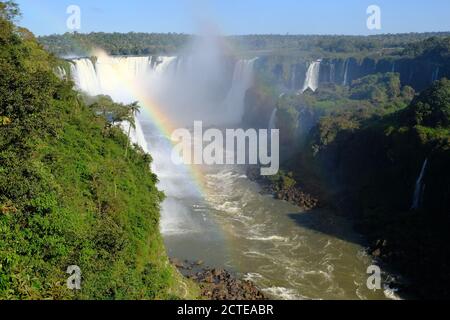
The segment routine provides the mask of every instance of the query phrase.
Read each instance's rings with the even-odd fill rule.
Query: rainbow
[[[156,103],[143,89],[142,87],[133,81],[128,81],[126,77],[119,68],[114,68],[114,70],[124,87],[135,100],[139,102],[140,107],[144,109],[147,115],[148,115],[159,132],[174,146],[174,142],[171,138],[172,133],[178,128],[175,125],[163,112],[164,108]],[[201,171],[199,166],[193,165],[185,165],[195,185],[199,195],[204,196],[206,193],[206,184],[204,175]],[[99,58],[110,59],[110,56],[100,49],[95,49],[91,55]]]

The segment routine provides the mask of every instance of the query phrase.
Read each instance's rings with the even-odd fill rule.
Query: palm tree
[[[128,105],[128,107],[133,117],[134,117],[138,114],[140,113],[140,107],[138,102],[136,101],[132,103],[133,104]]]
[[[128,110],[129,108],[129,117],[128,121],[130,125],[129,124],[128,133],[128,141],[125,153],[125,157],[129,156],[128,155],[128,150],[130,146],[131,142],[130,136],[131,132],[131,128],[136,129],[136,116],[139,112],[140,114],[140,108],[137,101],[127,106]]]

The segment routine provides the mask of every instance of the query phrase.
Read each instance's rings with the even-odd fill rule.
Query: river
[[[305,212],[290,203],[274,199],[271,195],[264,194],[260,186],[246,177],[244,166],[211,166],[200,168],[206,185],[202,193],[196,191],[188,171],[184,172],[171,163],[168,153],[171,149],[170,144],[153,129],[152,122],[142,117],[140,121],[145,137],[154,160],[153,170],[160,173],[160,187],[168,196],[162,206],[161,230],[169,256],[179,260],[202,261],[208,266],[226,269],[237,274],[241,277],[252,281],[270,297],[277,299],[388,299],[397,298],[392,290],[388,289],[373,291],[368,289],[366,283],[368,278],[367,269],[374,262],[366,253],[365,248],[357,244],[362,242],[360,236],[353,231],[349,222],[327,210],[321,209]]]
[[[372,291],[367,288],[367,268],[374,263],[359,243],[363,243],[347,221],[323,209],[304,213],[297,207],[261,193],[261,188],[245,176],[245,168],[238,166],[212,166],[194,169],[201,175],[202,186],[194,179],[190,167],[176,166],[171,160],[172,146],[158,126],[159,118],[148,98],[153,95],[155,88],[164,93],[162,101],[173,107],[174,114],[197,117],[194,111],[203,116],[207,115],[230,121],[242,116],[245,92],[251,85],[253,60],[237,60],[231,87],[224,103],[218,106],[211,103],[197,110],[185,109],[190,96],[207,95],[201,92],[209,88],[184,88],[182,84],[196,81],[186,81],[174,88],[161,89],[162,84],[177,82],[181,70],[196,70],[190,59],[185,60],[166,57],[158,58],[158,63],[153,65],[151,57],[115,57],[100,56],[94,64],[90,59],[77,59],[72,62],[72,73],[79,89],[92,95],[107,94],[117,101],[128,103],[137,99],[151,112],[143,112],[138,118],[136,130],[132,130],[132,140],[153,156],[152,168],[159,178],[159,187],[168,196],[162,205],[161,230],[169,256],[192,261],[202,260],[208,266],[226,269],[252,281],[269,296],[276,299],[382,299],[397,298],[391,289]],[[188,72],[188,79],[202,75],[201,86],[208,86],[209,78],[214,78],[218,71],[211,72],[211,77],[205,77],[204,73],[209,71],[207,64],[200,72]],[[184,61],[190,62],[186,67],[178,67]],[[167,99],[177,96],[176,103]],[[205,59],[199,59],[200,68]],[[222,115],[217,111],[225,111]]]

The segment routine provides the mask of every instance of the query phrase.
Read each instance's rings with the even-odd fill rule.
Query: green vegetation
[[[186,45],[191,36],[173,33],[166,34],[148,33],[135,33],[133,32],[124,34],[118,33],[100,33],[81,34],[79,33],[67,33],[63,35],[53,35],[39,38],[40,43],[42,43],[47,50],[59,56],[90,56],[93,49],[101,48],[111,55],[152,55],[173,54]]]
[[[450,125],[450,80],[444,79],[435,84],[435,85],[424,91],[412,104],[407,115],[410,115],[413,124],[427,127],[440,128],[448,128]]]
[[[375,74],[364,77],[355,81],[348,87],[331,84],[319,88],[316,92],[308,91],[301,95],[291,95],[285,94],[276,101],[277,110],[277,125],[281,130],[281,139],[283,144],[294,144],[299,141],[304,141],[305,135],[310,132],[317,121],[317,125],[311,134],[316,135],[316,140],[315,148],[328,144],[333,141],[339,131],[359,128],[363,122],[375,117],[379,117],[393,113],[406,107],[414,97],[414,90],[407,86],[401,87],[399,75],[395,73],[386,74]]]
[[[278,96],[280,91],[286,92],[286,87],[275,81],[273,86],[280,89],[271,93],[265,82],[260,81],[249,92],[245,107],[254,114],[263,114],[268,118],[273,107],[277,108],[277,126],[280,130],[283,156],[280,174],[271,178],[271,186],[275,191],[293,187],[320,197],[319,203],[332,207],[340,214],[352,218],[358,231],[364,234],[369,242],[374,256],[405,278],[401,293],[421,298],[441,298],[450,296],[449,285],[450,253],[448,249],[450,220],[448,213],[450,209],[450,169],[450,81],[444,78],[430,85],[417,95],[413,88],[402,83],[400,73],[389,72],[392,68],[392,63],[387,63],[384,72],[371,73],[355,72],[352,82],[345,86],[323,81],[316,93],[308,90],[301,95],[291,91]],[[430,75],[436,66],[433,62],[440,63],[441,71],[448,68],[448,38],[432,38],[412,45],[403,51],[407,68],[420,65],[418,74],[427,69]],[[302,62],[295,62],[290,58],[281,59],[270,57],[259,71],[259,78],[266,79],[273,75],[275,79],[290,80],[284,73],[297,63],[297,68],[304,68]],[[411,210],[417,179],[426,158],[428,161],[424,176],[419,210]],[[257,103],[264,107],[258,110]],[[249,114],[246,119],[253,119]]]
[[[285,172],[281,170],[277,174],[273,176],[269,176],[268,179],[270,181],[275,192],[279,192],[293,187],[297,184],[296,183],[295,179],[293,178],[293,174],[292,172],[286,173]]]
[[[323,117],[311,132],[303,149],[300,163],[307,167],[321,177],[322,182],[327,190],[332,193],[332,203],[336,204],[339,212],[345,215],[354,217],[359,230],[365,234],[374,244],[381,241],[386,244],[376,255],[410,281],[412,286],[406,285],[403,291],[424,298],[448,297],[450,293],[447,289],[450,283],[448,276],[450,251],[446,245],[450,240],[447,231],[450,224],[448,213],[450,209],[448,194],[450,190],[450,171],[448,167],[450,160],[450,128],[448,118],[448,108],[450,104],[450,81],[442,79],[416,97],[408,107],[396,109],[397,100],[403,97],[402,93],[386,100],[385,104],[392,103],[391,112],[384,114],[375,114],[370,117],[362,119],[354,113],[345,112]],[[416,185],[416,181],[425,159],[429,159],[424,179],[426,187],[421,195],[420,208],[416,210],[410,210]],[[433,269],[438,264],[441,271],[436,273]]]
[[[28,31],[15,27],[12,21],[18,16],[17,6],[9,2],[0,2],[0,246],[0,299],[158,299],[194,297],[192,286],[180,277],[168,262],[159,231],[159,205],[165,196],[156,188],[157,178],[149,169],[151,158],[136,146],[128,149],[128,138],[114,123],[130,115],[130,107],[116,104],[106,97],[98,97],[89,107],[78,93],[72,90],[73,82],[59,79],[53,72],[61,62],[43,50]],[[66,268],[71,265],[78,265],[82,272],[82,291],[68,291]]]
[[[20,13],[12,1],[1,1],[0,10],[0,299],[159,299],[194,297],[196,289],[178,275],[168,263],[158,229],[160,204],[164,196],[156,187],[157,177],[148,169],[152,159],[137,146],[130,146],[130,139],[115,124],[125,120],[132,123],[138,106],[117,104],[108,96],[84,97],[72,90],[73,83],[53,75],[58,67],[70,73],[69,64],[45,52],[43,47],[58,56],[90,56],[93,48],[100,48],[113,55],[150,55],[173,54],[185,46],[194,36],[181,34],[103,33],[53,35],[36,39],[29,31],[15,27],[13,23]],[[257,84],[247,92],[244,121],[251,127],[266,128],[273,109],[277,108],[277,125],[280,129],[284,164],[279,174],[269,179],[275,192],[299,187],[315,191],[339,213],[353,218],[357,227],[377,249],[375,255],[408,279],[404,291],[423,298],[446,298],[450,296],[450,252],[448,248],[450,220],[450,80],[443,79],[430,84],[434,80],[450,75],[450,33],[412,34],[363,36],[333,36],[257,35],[225,37],[238,56],[257,56]],[[309,62],[321,58],[320,89],[299,94]],[[81,292],[70,292],[65,285],[68,265],[79,265],[84,274]],[[426,158],[428,164],[424,176],[420,207],[413,210],[411,204],[417,178]]]
[[[277,124],[282,124],[282,134],[281,139],[282,143],[287,143],[292,142],[292,138],[295,138],[297,134],[298,126],[299,112],[295,104],[295,99],[292,99],[292,97],[285,96],[280,99],[277,103]]]
[[[245,54],[268,55],[280,54],[284,55],[303,56],[314,54],[324,58],[328,56],[363,56],[375,53],[381,55],[400,54],[409,45],[431,37],[442,38],[450,35],[449,33],[418,33],[366,36],[314,35],[254,35],[225,37],[228,42],[240,52]],[[173,53],[186,45],[194,36],[174,33],[163,34],[151,33],[104,33],[100,32],[87,34],[73,33],[68,33],[61,35],[52,35],[38,38],[40,42],[50,51],[60,56],[73,55],[79,55],[88,56],[93,48],[101,48],[113,55],[156,55]]]
[[[421,41],[408,44],[402,53],[404,56],[419,57],[423,59],[432,59],[436,63],[448,63],[450,58],[450,37],[431,37]]]

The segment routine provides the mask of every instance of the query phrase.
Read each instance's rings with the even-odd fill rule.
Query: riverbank
[[[275,199],[286,201],[296,206],[305,211],[311,210],[323,205],[322,202],[319,202],[319,198],[307,192],[302,188],[298,186],[292,176],[288,174],[280,173],[276,176],[272,177],[261,176],[259,167],[255,166],[248,166],[246,174],[249,180],[258,183],[263,190],[263,193],[273,195]]]
[[[382,289],[386,297],[390,299],[399,299],[399,294],[403,297],[413,297],[414,295],[407,288],[407,280],[397,274],[391,266],[396,264],[390,259],[393,255],[391,245],[387,240],[378,238],[369,229],[370,225],[374,225],[369,221],[360,221],[353,216],[346,214],[345,208],[341,206],[336,198],[327,194],[321,181],[311,181],[310,176],[307,182],[312,182],[316,191],[314,196],[306,192],[304,188],[297,185],[297,177],[292,174],[287,174],[280,170],[279,177],[273,178],[261,177],[258,173],[258,169],[250,166],[247,170],[247,177],[252,181],[258,184],[262,190],[262,193],[273,196],[276,200],[282,200],[294,205],[299,206],[307,215],[321,216],[317,219],[328,220],[332,220],[340,217],[348,222],[349,226],[349,230],[335,230],[332,228],[327,231],[330,235],[358,244],[363,247],[364,254],[372,260],[372,264],[379,266],[382,271]],[[359,235],[355,238],[348,235],[356,232]],[[325,211],[330,212],[324,216],[321,212]],[[328,210],[319,210],[327,207]],[[318,228],[322,231],[327,229]],[[293,183],[288,180],[292,179]]]
[[[182,275],[198,284],[200,288],[201,299],[214,300],[266,300],[266,297],[255,284],[250,281],[238,279],[238,277],[223,269],[206,267],[202,261],[195,262],[185,261],[181,261],[177,259],[171,259],[171,263],[179,270]]]

